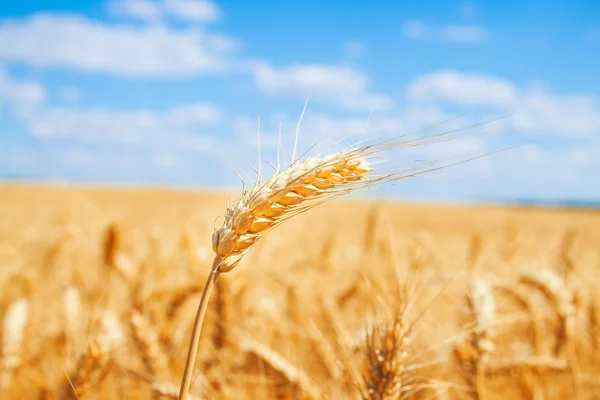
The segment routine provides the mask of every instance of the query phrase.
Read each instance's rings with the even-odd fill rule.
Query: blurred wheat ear
[[[268,179],[264,180],[259,170],[257,180],[251,190],[244,190],[241,196],[232,204],[228,205],[222,226],[215,230],[212,239],[212,247],[215,254],[214,261],[201,297],[194,324],[179,396],[180,400],[188,398],[203,321],[212,289],[220,274],[231,271],[260,238],[272,229],[291,218],[339,197],[360,189],[427,173],[481,158],[487,154],[480,155],[458,161],[446,162],[439,160],[419,163],[413,166],[383,173],[383,169],[375,168],[381,160],[381,154],[387,151],[431,144],[456,139],[451,134],[481,126],[492,121],[468,126],[458,129],[417,137],[416,133],[399,136],[379,142],[350,148],[333,154],[294,159],[289,166],[276,172]]]

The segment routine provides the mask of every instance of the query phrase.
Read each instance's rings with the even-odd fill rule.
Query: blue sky
[[[242,159],[256,160],[257,118],[260,114],[263,157],[275,161],[278,129],[282,127],[284,159],[291,153],[295,128],[306,98],[309,106],[300,128],[300,149],[305,149],[324,136],[338,139],[351,133],[360,138],[388,137],[418,129],[466,112],[448,128],[512,114],[489,127],[498,132],[491,135],[470,135],[446,144],[391,155],[405,164],[415,160],[471,155],[518,144],[518,148],[424,178],[406,180],[375,191],[379,194],[423,199],[460,200],[536,198],[546,200],[569,199],[599,200],[600,192],[600,7],[595,1],[416,2],[278,1],[141,0],[2,2],[0,6],[0,177],[97,183],[181,185],[199,187],[238,187],[238,178],[229,166],[248,171]]]

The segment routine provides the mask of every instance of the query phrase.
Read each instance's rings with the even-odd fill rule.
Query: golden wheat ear
[[[360,189],[437,170],[461,163],[468,160],[444,164],[438,160],[379,175],[375,167],[383,152],[441,142],[452,139],[451,135],[460,130],[453,130],[422,137],[412,138],[408,135],[399,136],[386,140],[349,149],[329,155],[309,157],[305,159],[296,159],[287,167],[275,173],[271,178],[263,180],[259,169],[257,182],[250,191],[243,191],[242,195],[227,209],[222,226],[214,231],[212,238],[212,247],[215,255],[212,267],[199,306],[194,325],[180,393],[180,399],[186,399],[191,382],[193,366],[197,353],[201,327],[210,294],[219,274],[231,271],[241,260],[259,239],[272,229],[291,218],[336,198]],[[467,129],[482,125],[478,124],[462,128]]]
[[[124,337],[121,325],[116,316],[111,313],[106,311],[101,314],[100,319],[100,331],[97,335],[88,345],[81,355],[75,369],[71,374],[67,376],[62,388],[63,398],[70,399],[77,399],[82,398],[103,381],[114,365],[114,354],[117,348],[121,346]]]
[[[7,311],[4,319],[2,337],[2,351],[0,361],[1,372],[0,379],[0,394],[4,391],[8,392],[14,371],[21,364],[21,349],[23,342],[24,333],[29,314],[29,300],[22,298],[11,304]]]

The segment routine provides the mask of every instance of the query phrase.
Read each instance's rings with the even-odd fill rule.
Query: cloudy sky
[[[508,115],[494,124],[466,133],[453,142],[392,154],[392,158],[404,165],[423,160],[468,156],[516,145],[520,147],[429,176],[402,181],[375,193],[412,198],[466,200],[535,198],[600,200],[600,5],[593,1],[506,1],[502,2],[400,1],[357,2],[343,1],[251,1],[174,0],[42,1],[32,2],[2,1],[0,5],[0,178],[100,183],[181,185],[199,187],[239,187],[236,170],[247,170],[244,160],[256,165],[258,119],[260,115],[262,157],[276,164],[279,130],[281,126],[281,163],[290,158],[296,126],[307,98],[308,107],[299,129],[299,148],[304,150],[323,137],[352,140],[392,137],[466,114],[444,126],[449,128]]]

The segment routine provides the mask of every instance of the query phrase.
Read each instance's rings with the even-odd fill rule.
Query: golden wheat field
[[[600,213],[593,211],[497,207],[460,207],[337,200],[285,223],[259,242],[234,270],[220,277],[212,294],[202,334],[190,395],[197,399],[263,399],[286,398],[335,399],[600,399],[600,298],[597,294],[600,266]],[[195,313],[212,261],[211,236],[217,215],[223,215],[229,195],[150,189],[101,189],[6,185],[0,187],[0,243],[1,399],[177,399]]]

